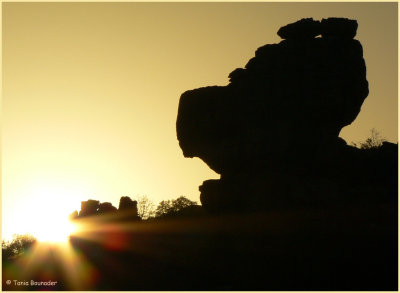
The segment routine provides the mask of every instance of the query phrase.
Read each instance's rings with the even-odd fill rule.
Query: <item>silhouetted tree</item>
[[[7,259],[14,256],[20,255],[24,253],[37,241],[36,238],[29,234],[25,234],[23,235],[19,234],[15,234],[14,233],[12,241],[7,241],[3,240],[2,243],[2,255],[3,259]]]
[[[159,203],[155,212],[155,216],[158,217],[160,217],[166,214],[167,214],[172,211],[171,205],[172,207],[172,205],[170,200],[164,200]]]
[[[137,201],[138,203],[137,207],[138,209],[138,214],[140,218],[145,220],[146,219],[154,217],[155,213],[155,206],[153,202],[146,196],[140,196]]]
[[[190,206],[198,205],[197,204],[197,202],[193,201],[190,200],[183,196],[180,196],[180,197],[174,200],[161,201],[157,207],[155,214],[156,217],[162,217],[168,215],[175,214],[184,209]]]
[[[172,202],[172,206],[174,211],[178,211],[190,206],[195,205],[197,205],[197,203],[196,201],[192,201],[183,196],[180,196],[180,197],[173,201]]]

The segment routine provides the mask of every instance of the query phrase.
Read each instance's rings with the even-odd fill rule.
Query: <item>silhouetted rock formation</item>
[[[120,199],[118,211],[124,213],[124,217],[122,218],[125,220],[140,220],[140,218],[138,214],[137,201],[135,200],[134,202],[130,197],[126,196],[124,196],[120,198]]]
[[[257,49],[254,57],[242,68],[235,69],[229,76],[231,82],[226,86],[213,86],[187,91],[181,95],[177,120],[177,136],[185,157],[199,157],[221,176],[220,180],[205,181],[201,188],[201,201],[204,207],[210,210],[250,210],[301,204],[330,204],[364,197],[371,181],[376,183],[375,189],[387,185],[392,195],[397,185],[397,152],[393,151],[382,161],[372,159],[370,154],[349,146],[338,136],[342,128],[355,120],[368,93],[368,85],[362,47],[359,41],[353,39],[357,29],[357,21],[340,18],[324,19],[320,22],[309,18],[287,25],[277,32],[284,40],[277,44],[268,44]],[[377,183],[377,170],[388,176]]]
[[[78,214],[75,210],[70,216],[71,220],[77,219],[88,216],[92,216],[107,215],[101,219],[101,222],[122,221],[135,221],[141,219],[138,214],[137,201],[133,201],[130,197],[124,196],[120,198],[119,206],[118,210],[109,202],[100,203],[99,201],[90,199],[86,201],[81,201],[81,210]]]
[[[79,217],[78,211],[75,210],[75,211],[70,214],[69,217],[70,220],[73,220]]]
[[[326,19],[321,20],[321,33],[322,37],[327,38],[331,37],[342,38],[355,38],[358,26],[358,25],[356,20],[351,20],[343,18],[330,18]]]
[[[96,214],[99,206],[99,201],[95,200],[90,200],[90,199],[87,201],[82,201],[81,204],[81,210],[79,213],[79,217],[82,217],[94,215]]]
[[[120,198],[119,207],[118,209],[120,210],[131,209],[137,209],[137,201],[133,201],[130,197],[126,196],[124,196]]]
[[[117,211],[117,208],[112,205],[112,204],[108,202],[105,202],[100,204],[98,209],[98,213],[102,213],[113,212]]]
[[[324,19],[320,22],[321,21],[316,21],[311,18],[307,18],[296,22],[292,23],[280,28],[277,33],[282,39],[292,39],[297,40],[314,38],[321,34],[323,38],[346,38],[353,39],[356,35],[357,28],[358,26],[357,21],[344,18],[332,18]]]
[[[320,22],[316,21],[311,18],[307,18],[285,26],[280,28],[277,33],[282,39],[306,39],[313,38],[321,34],[321,29]]]

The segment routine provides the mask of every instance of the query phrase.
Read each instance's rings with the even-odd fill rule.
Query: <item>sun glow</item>
[[[28,233],[34,236],[39,242],[66,242],[71,234],[77,230],[76,226],[69,219],[69,215],[75,210],[79,209],[80,202],[85,191],[74,190],[56,182],[41,185],[38,181],[34,186],[27,187],[24,191],[22,200],[13,206],[11,210],[7,210],[7,215],[3,221],[3,228],[2,235],[3,239],[11,239],[13,234],[24,234]]]
[[[38,230],[33,232],[40,242],[64,242],[68,241],[70,235],[76,231],[76,226],[71,222],[67,219],[60,219],[55,220],[40,226]]]
[[[49,242],[53,243],[60,242],[64,242],[68,241],[70,235],[77,230],[76,226],[70,221],[68,217],[68,213],[64,213],[56,210],[52,210],[48,211],[43,211],[40,216],[36,215],[36,217],[32,216],[32,217],[23,229],[19,229],[19,234],[23,234],[28,233],[33,235],[38,241],[43,242]]]

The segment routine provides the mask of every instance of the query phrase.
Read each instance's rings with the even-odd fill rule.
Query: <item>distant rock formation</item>
[[[138,213],[137,201],[135,200],[133,201],[130,197],[126,196],[124,196],[120,198],[120,199],[118,211],[121,213],[123,212],[124,214],[124,220],[140,220]]]
[[[70,219],[77,219],[82,218],[88,216],[97,216],[105,214],[108,214],[107,220],[110,221],[114,220],[117,221],[124,221],[141,220],[138,214],[137,201],[133,201],[130,197],[126,196],[120,197],[119,207],[118,209],[109,202],[100,203],[99,201],[90,199],[86,201],[81,201],[81,210],[79,213],[75,211],[70,215]]]
[[[79,217],[82,217],[94,215],[96,214],[99,207],[99,201],[95,200],[90,200],[89,198],[89,200],[81,202],[81,210],[79,213]]]
[[[120,198],[119,206],[119,210],[134,209],[138,210],[137,209],[137,201],[133,201],[130,197],[126,196],[124,196]]]
[[[386,161],[375,161],[373,166],[367,152],[349,146],[338,135],[343,127],[352,123],[359,113],[364,100],[369,93],[362,47],[359,41],[352,39],[356,35],[357,21],[343,18],[329,18],[318,21],[308,18],[282,27],[277,34],[285,39],[278,44],[268,44],[257,49],[254,57],[242,68],[235,69],[229,76],[231,82],[226,86],[212,86],[186,91],[180,98],[177,121],[177,136],[185,157],[199,157],[212,169],[221,175],[221,180],[206,180],[200,188],[202,206],[213,211],[261,209],[294,204],[316,204],[337,202],[362,197],[365,190],[377,172],[375,168],[389,168],[389,178],[393,177],[393,169],[398,167],[390,163],[398,155],[391,153]],[[383,177],[377,185],[389,183]]]
[[[104,213],[113,212],[117,211],[117,208],[113,206],[110,202],[103,202],[105,203],[101,203],[98,208],[98,213]]]

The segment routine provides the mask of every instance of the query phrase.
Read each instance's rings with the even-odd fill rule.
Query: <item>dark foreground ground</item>
[[[330,290],[385,291],[398,289],[398,247],[397,206],[375,205],[342,208],[288,210],[257,214],[215,216],[145,222],[135,222],[104,225],[104,229],[89,232],[71,239],[75,256],[74,261],[57,256],[56,250],[50,250],[27,271],[22,268],[24,260],[3,261],[3,290],[194,290]],[[57,280],[57,286],[26,286],[6,285],[6,280],[24,280]]]

